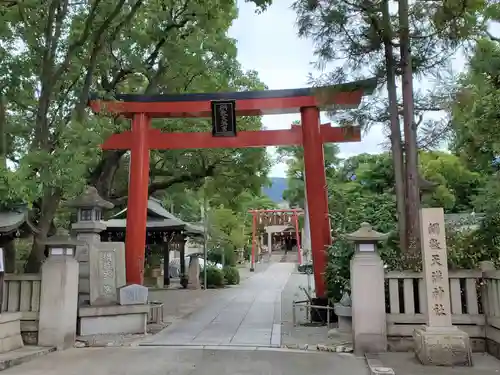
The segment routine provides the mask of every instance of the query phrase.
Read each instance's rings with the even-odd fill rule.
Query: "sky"
[[[308,86],[307,79],[310,72],[317,76],[319,72],[311,65],[314,60],[312,40],[301,39],[297,35],[295,12],[290,8],[294,0],[273,0],[273,4],[262,14],[255,14],[255,5],[242,0],[238,0],[239,16],[229,31],[229,35],[237,40],[238,58],[244,69],[257,71],[261,80],[271,89],[288,89]],[[363,153],[369,153],[373,154],[385,151],[381,144],[387,143],[383,125],[371,127],[367,133],[363,134],[361,142],[351,143],[340,143],[340,156],[344,158]],[[263,124],[266,129],[280,129],[289,128],[293,120],[300,120],[300,114],[263,116]],[[454,73],[462,71],[466,68],[467,59],[460,50],[453,56],[451,66]],[[425,78],[422,80],[414,79],[414,90],[431,90],[436,83]],[[282,164],[275,164],[269,176],[276,177],[285,177],[286,165]],[[446,114],[442,112],[425,114],[425,119],[441,120]],[[489,32],[500,38],[500,24],[489,24]],[[331,122],[326,116],[322,115],[321,119],[322,123]],[[275,156],[275,148],[269,147],[268,152]],[[445,144],[442,149],[447,149]]]
[[[255,4],[238,0],[239,10],[239,17],[233,24],[228,34],[237,40],[238,52],[238,58],[244,69],[257,71],[261,80],[271,89],[286,89],[302,87],[307,87],[307,77],[309,73],[314,73],[314,68],[310,65],[314,58],[313,53],[313,45],[311,41],[299,38],[295,26],[296,14],[290,7],[294,0],[274,0],[272,6],[262,14],[255,14]],[[362,141],[355,143],[339,143],[342,158],[362,153],[378,153],[383,151],[381,144],[385,139],[381,127],[373,127],[368,133],[362,136]],[[299,113],[284,115],[271,115],[262,117],[265,129],[280,129],[289,128],[294,120],[300,120]],[[269,175],[273,177],[285,177],[286,168],[285,164],[276,164]],[[328,118],[321,116],[322,123],[329,122]],[[269,152],[273,153],[274,148],[269,148]]]

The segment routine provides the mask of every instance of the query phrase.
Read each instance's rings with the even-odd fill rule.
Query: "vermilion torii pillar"
[[[328,124],[320,125],[319,108],[328,107],[358,107],[363,95],[372,93],[377,82],[373,79],[329,87],[249,92],[147,96],[139,95],[118,95],[115,101],[105,101],[95,97],[91,98],[90,105],[94,112],[120,114],[131,119],[131,130],[110,136],[103,144],[102,149],[125,149],[131,151],[126,237],[126,275],[128,283],[142,284],[143,280],[149,175],[149,153],[151,149],[239,148],[287,145],[303,145],[304,157],[312,253],[316,292],[317,297],[325,297],[326,292],[323,277],[326,265],[326,248],[331,242],[323,149],[323,143],[340,142],[355,142],[360,140],[360,129],[356,127],[332,127]],[[212,116],[211,102],[229,98],[234,101],[237,116],[257,116],[269,114],[301,112],[301,126],[294,126],[285,130],[241,131],[234,136],[215,137],[209,132],[164,133],[151,127],[151,118],[200,118]]]

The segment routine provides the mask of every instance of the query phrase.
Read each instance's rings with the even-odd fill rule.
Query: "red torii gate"
[[[375,78],[333,86],[284,90],[253,91],[230,93],[168,95],[117,95],[114,100],[105,100],[93,95],[88,103],[94,112],[120,114],[131,119],[131,130],[110,136],[102,145],[103,149],[130,149],[130,183],[128,195],[126,239],[126,277],[128,283],[143,284],[149,174],[149,149],[222,148],[235,148],[289,145],[302,145],[304,149],[304,158],[311,238],[311,242],[316,291],[317,297],[325,297],[323,275],[326,265],[325,247],[331,244],[330,226],[325,178],[323,144],[331,142],[354,142],[360,140],[360,129],[356,127],[332,127],[328,124],[320,126],[319,112],[322,107],[358,107],[363,95],[372,93],[376,85]],[[196,118],[212,116],[212,101],[230,99],[234,101],[237,116],[255,116],[301,112],[301,125],[284,130],[242,131],[231,137],[215,137],[209,132],[164,133],[151,127],[151,118]]]
[[[252,214],[252,238],[251,261],[251,266],[250,271],[254,271],[255,265],[255,251],[257,243],[256,235],[257,227],[260,223],[258,221],[264,216],[268,214],[282,214],[287,215],[291,214],[291,220],[295,230],[295,234],[297,243],[297,248],[298,264],[302,264],[302,257],[300,241],[300,235],[299,228],[298,215],[304,212],[300,209],[258,209],[256,210],[251,210],[248,212]],[[272,251],[271,243],[268,243],[268,249],[270,255]]]

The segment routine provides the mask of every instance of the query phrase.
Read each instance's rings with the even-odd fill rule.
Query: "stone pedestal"
[[[191,257],[190,259],[188,271],[188,288],[191,289],[199,289],[201,288],[200,284],[199,275],[200,271],[199,258],[197,257]]]
[[[355,354],[360,355],[367,353],[375,353],[386,352],[387,346],[385,296],[384,283],[385,279],[383,263],[377,253],[373,252],[362,253],[360,252],[355,254],[351,262],[351,278],[352,320],[353,341]]]
[[[334,311],[338,318],[338,331],[342,333],[352,333],[352,311],[350,306],[343,306],[340,304],[335,304],[334,307]]]
[[[23,347],[23,341],[21,336],[20,321],[22,314],[21,312],[15,312],[11,313],[7,312],[0,313],[0,353],[3,353],[18,349]]]
[[[143,305],[123,305],[103,306],[80,306],[78,310],[78,332],[80,336],[100,334],[145,334],[146,330],[147,318],[150,308],[148,304]]]
[[[415,347],[415,354],[418,359],[423,365],[446,366],[472,366],[472,359],[469,335],[455,327],[449,327],[441,328],[425,326],[414,330],[413,336]]]
[[[351,279],[351,297],[352,331],[355,355],[363,355],[367,353],[378,353],[387,351],[387,330],[385,300],[385,275],[383,262],[376,251],[376,242],[388,239],[388,234],[380,233],[374,230],[369,223],[364,222],[357,231],[342,236],[355,243],[355,253],[350,263]],[[346,294],[341,301],[346,301]]]
[[[40,304],[39,326],[38,345],[55,347],[59,350],[68,348],[73,346],[76,338],[76,325],[77,315],[78,293],[79,263],[74,259],[66,256],[49,258],[43,264],[41,269],[42,281]]]

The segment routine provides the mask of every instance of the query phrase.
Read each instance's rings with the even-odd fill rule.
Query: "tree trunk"
[[[121,157],[127,152],[123,150],[118,151],[104,151],[102,158],[98,166],[89,179],[89,184],[95,187],[98,191],[100,196],[104,199],[109,199],[111,192],[114,178],[119,167]]]
[[[420,201],[418,181],[418,157],[416,124],[414,119],[413,87],[409,31],[408,0],[399,0],[399,7],[400,35],[400,51],[401,57],[402,79],[403,112],[404,122],[405,148],[406,195],[407,215],[406,219],[407,247],[405,254],[407,265],[413,269],[419,269],[421,261],[419,212],[420,206]]]
[[[7,168],[7,140],[6,117],[6,106],[4,96],[0,93],[0,168]],[[11,273],[15,272],[16,264],[16,251],[15,247],[14,240],[8,240],[4,245],[4,254],[5,266],[4,264],[5,273]]]
[[[32,248],[25,267],[25,273],[39,273],[41,264],[45,258],[45,246],[43,242],[47,237],[53,225],[53,221],[61,198],[61,193],[57,188],[56,191],[50,193],[47,191],[42,200],[40,219],[38,223],[38,233],[33,236],[33,243]]]
[[[391,136],[391,147],[395,180],[395,188],[398,218],[398,226],[400,247],[404,252],[407,248],[406,237],[406,218],[404,172],[402,141],[398,109],[396,81],[396,70],[392,44],[393,32],[389,12],[388,0],[384,0],[382,9],[384,29],[383,39],[385,51],[385,58],[387,78],[387,85],[389,108]]]
[[[6,168],[7,145],[7,140],[6,117],[6,112],[4,96],[0,93],[0,168]]]

